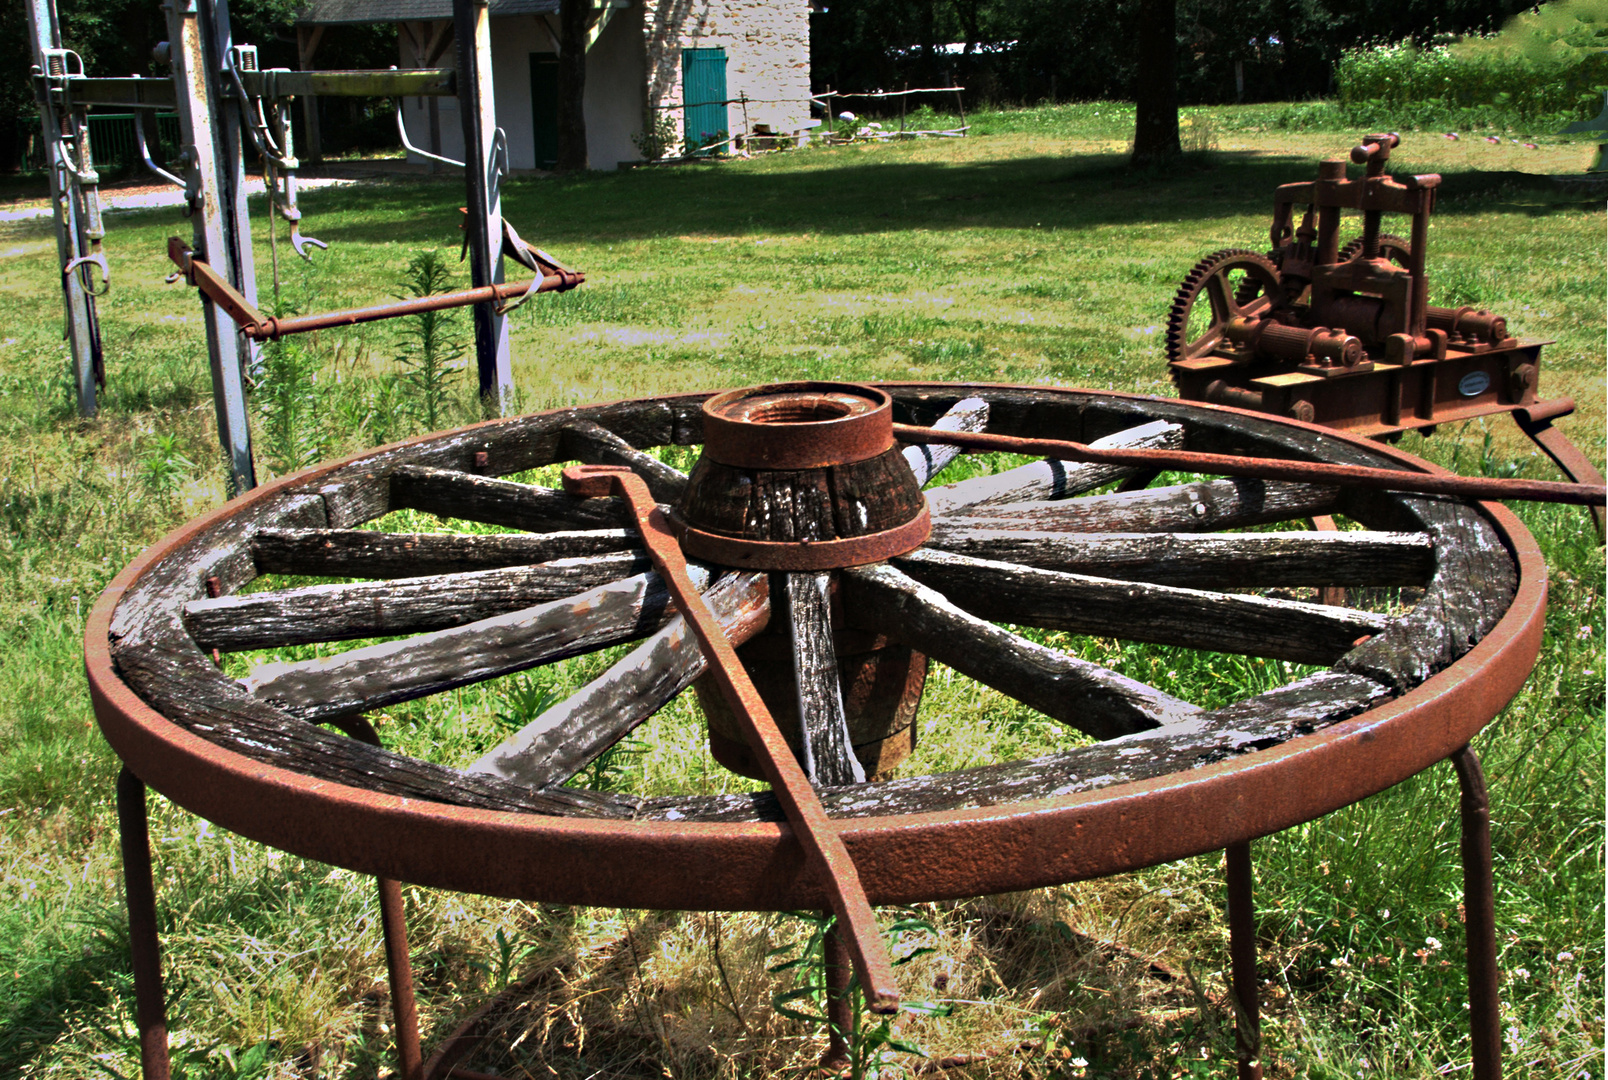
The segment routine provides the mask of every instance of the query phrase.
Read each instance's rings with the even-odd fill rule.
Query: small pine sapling
[[[467,348],[458,327],[456,311],[444,309],[420,312],[408,317],[401,349],[396,359],[406,370],[398,377],[409,392],[408,409],[427,431],[437,431],[446,424],[448,411],[454,402],[453,385]],[[451,291],[450,269],[438,249],[418,252],[410,261],[403,279],[404,293],[396,294],[403,299],[427,297]]]

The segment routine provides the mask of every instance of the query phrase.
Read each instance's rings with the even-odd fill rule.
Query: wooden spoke
[[[550,709],[475,762],[468,771],[493,775],[539,788],[564,782],[680,693],[704,670],[705,660],[684,619],[678,615],[602,675],[564,701]],[[710,606],[732,643],[741,643],[764,628],[770,616],[767,575],[740,572],[723,578],[705,595]]]
[[[1333,512],[1338,508],[1339,488],[1246,479],[1201,482],[1069,500],[1031,502],[969,508],[964,515],[934,519],[934,535],[942,539],[962,529],[1003,528],[1027,531],[1093,532],[1201,532],[1263,524]]]
[[[656,501],[671,504],[678,502],[686,487],[687,475],[633,446],[624,439],[591,421],[577,420],[563,428],[560,446],[561,455],[589,464],[626,466],[642,477]]]
[[[192,636],[202,648],[235,651],[359,638],[421,633],[452,627],[564,597],[650,569],[645,553],[621,552],[524,566],[351,584],[332,584],[191,601],[184,606],[184,618]]]
[[[903,641],[953,668],[1087,734],[1103,739],[1177,722],[1201,711],[1195,706],[1109,670],[1024,639],[972,615],[889,564],[880,564],[843,571],[844,607],[852,619],[865,622],[868,628],[895,629]]]
[[[929,491],[929,503],[934,514],[953,514],[961,508],[1067,498],[1133,475],[1139,470],[1130,467],[1069,463],[1047,458],[994,475],[976,477]],[[1181,425],[1160,421],[1153,421],[1096,440],[1091,446],[1097,448],[1183,448],[1184,430]]]
[[[655,573],[637,575],[566,598],[454,628],[311,660],[263,664],[241,683],[250,694],[299,718],[315,722],[329,716],[374,709],[523,670],[650,634],[674,616],[665,586]],[[707,582],[707,573],[699,570],[699,580]]]
[[[520,483],[453,470],[416,466],[400,466],[391,473],[390,508],[409,508],[457,518],[537,532],[556,532],[565,530],[629,528],[634,523],[622,502],[615,498],[576,499],[559,490]]]
[[[1388,688],[1358,675],[1322,672],[1263,694],[1171,725],[1035,758],[938,775],[901,778],[866,786],[848,786],[821,791],[822,804],[832,817],[842,819],[922,813],[1031,801],[1161,777],[1267,748],[1351,717],[1391,697]],[[741,821],[780,820],[780,812],[768,795],[744,795],[718,797],[669,796],[647,799],[640,816],[650,820]]]
[[[1434,562],[1433,546],[1426,534],[1389,532],[1291,532],[1239,534],[1038,532],[983,528],[961,529],[947,532],[930,546],[969,556],[1071,573],[1182,586],[1248,587],[1307,586],[1421,586],[1428,581]]]
[[[817,786],[865,782],[865,772],[853,752],[850,733],[841,694],[839,669],[831,631],[828,595],[830,572],[785,574],[786,609],[791,626],[793,662],[802,740],[802,765],[810,783]]]
[[[919,550],[894,562],[900,569],[971,614],[983,619],[1138,641],[1328,665],[1344,655],[1363,639],[1384,631],[1390,621],[1387,617],[1346,608],[1075,575],[972,558],[947,552]]]
[[[902,453],[915,475],[920,486],[929,482],[961,452],[957,447],[932,444],[906,446]],[[960,400],[931,426],[948,431],[983,431],[987,425],[989,410],[988,403],[980,398],[971,397]]]
[[[621,529],[552,532],[533,535],[509,534],[397,533],[341,529],[264,529],[251,536],[250,549],[257,573],[389,579],[544,563],[552,560],[643,549],[635,530]]]

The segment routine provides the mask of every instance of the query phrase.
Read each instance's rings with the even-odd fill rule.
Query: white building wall
[[[747,95],[749,124],[768,124],[776,131],[790,134],[809,120],[809,43],[808,0],[642,0],[647,62],[648,99],[650,106],[667,107],[680,132],[682,95],[681,49],[686,48],[725,48],[727,60],[727,93],[731,100]],[[734,133],[742,126],[742,106],[734,104],[728,107],[728,119]]]
[[[727,58],[727,92],[731,99],[747,94],[749,124],[767,124],[780,133],[796,131],[809,117],[809,51],[808,0],[633,0],[630,7],[617,10],[588,54],[585,106],[590,164],[595,169],[610,169],[641,157],[632,139],[643,130],[644,103],[666,106],[680,136],[682,118],[681,49],[724,47]],[[529,54],[555,52],[553,37],[535,16],[508,16],[492,19],[493,80],[497,121],[508,135],[511,168],[535,168]],[[459,160],[463,157],[462,125],[455,98],[438,98],[441,155]],[[411,143],[430,150],[427,99],[407,98],[402,110]],[[742,106],[727,107],[732,132],[742,127]],[[456,50],[449,48],[441,63],[455,66]]]

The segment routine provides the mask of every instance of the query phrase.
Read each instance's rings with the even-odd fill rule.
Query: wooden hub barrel
[[[926,498],[892,435],[892,398],[877,388],[832,382],[795,382],[737,390],[711,398],[703,407],[705,444],[676,513],[686,554],[720,565],[785,573],[820,573],[884,560],[917,548],[931,532]],[[844,709],[854,753],[868,777],[887,774],[912,751],[927,666],[926,656],[885,637],[845,631],[834,601],[831,623]],[[795,753],[800,753],[798,707],[789,638],[767,632],[737,650],[741,659]],[[705,676],[694,685],[708,721],[711,753],[722,766],[758,779],[762,774],[724,703]],[[772,596],[783,593],[773,577]]]

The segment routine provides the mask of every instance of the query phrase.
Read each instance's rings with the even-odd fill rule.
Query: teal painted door
[[[557,156],[558,66],[556,54],[534,53],[530,55],[530,75],[535,166],[542,169],[551,169],[556,166]]]
[[[727,115],[726,56],[723,48],[690,48],[682,50],[683,73],[684,136],[688,151],[695,151],[697,147],[725,140],[729,134]]]

